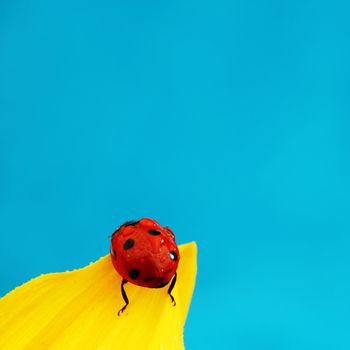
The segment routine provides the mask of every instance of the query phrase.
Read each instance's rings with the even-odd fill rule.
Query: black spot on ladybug
[[[158,279],[155,277],[146,277],[141,280],[144,282],[152,282]]]
[[[128,221],[121,225],[120,227],[133,226],[134,226],[139,223],[140,220],[130,220],[132,221]]]
[[[132,279],[135,280],[133,279],[137,279],[138,275],[139,277],[140,271],[137,269],[131,269],[129,272],[128,276]]]
[[[132,221],[128,221],[121,225],[119,227],[112,235],[111,237],[112,239],[117,232],[118,232],[121,227],[134,226],[140,222],[140,220],[130,220]]]
[[[125,241],[123,246],[124,250],[126,250],[131,249],[134,245],[135,241],[132,239],[130,238]]]
[[[162,288],[168,284],[169,282],[165,283],[162,283],[159,285],[153,288]]]
[[[162,288],[168,284],[169,282],[170,281],[165,282],[161,277],[159,280],[158,278],[159,284],[156,286],[152,288]]]
[[[160,235],[161,233],[161,231],[156,229],[152,229],[148,230],[148,233],[154,236]]]
[[[176,252],[175,251],[171,251],[170,253],[169,251],[169,255],[170,259],[175,261],[178,260],[178,257]]]

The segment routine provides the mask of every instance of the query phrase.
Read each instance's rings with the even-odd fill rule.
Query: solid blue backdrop
[[[349,217],[350,201],[350,101],[350,37],[349,6],[347,1],[198,1],[61,1],[57,2],[16,0],[0,2],[0,211],[1,295],[31,278],[45,272],[60,271],[83,266],[108,252],[109,236],[121,222],[146,216],[154,218],[174,229],[179,244],[195,240],[199,248],[197,284],[185,330],[185,341],[188,349],[324,349],[350,349]]]

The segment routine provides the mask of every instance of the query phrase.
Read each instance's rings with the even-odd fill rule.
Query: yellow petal
[[[123,349],[176,350],[183,349],[183,329],[195,282],[196,268],[196,243],[191,243],[179,246],[181,257],[178,269],[178,278],[173,293],[177,304],[174,308],[167,293],[167,288],[153,289],[139,287],[129,283],[125,285],[130,304],[121,316],[117,317],[117,312],[124,304],[120,291],[121,277],[115,272],[108,255],[84,268],[70,272],[54,273],[42,275],[15,289],[0,299],[0,349],[62,349],[66,350],[75,349],[92,350]]]

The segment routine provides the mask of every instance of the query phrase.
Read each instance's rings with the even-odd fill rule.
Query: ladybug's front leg
[[[121,292],[124,300],[126,304],[118,311],[118,315],[119,317],[121,313],[123,313],[127,306],[128,306],[129,302],[127,295],[124,288],[124,283],[125,285],[128,281],[125,279],[122,280],[121,288]]]
[[[174,298],[171,294],[172,291],[176,283],[177,276],[177,272],[175,272],[174,276],[168,289],[168,293],[171,298],[171,299],[174,307],[176,304],[176,302]]]

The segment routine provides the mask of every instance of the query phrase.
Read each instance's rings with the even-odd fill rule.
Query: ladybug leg
[[[124,300],[126,304],[118,311],[118,315],[119,317],[121,313],[123,313],[127,306],[128,306],[129,302],[127,295],[125,291],[124,286],[128,281],[125,279],[122,280],[121,288],[121,292]]]
[[[177,272],[175,272],[174,276],[168,289],[168,293],[172,301],[174,307],[176,304],[176,302],[174,298],[171,294],[172,291],[175,285],[177,277]]]

